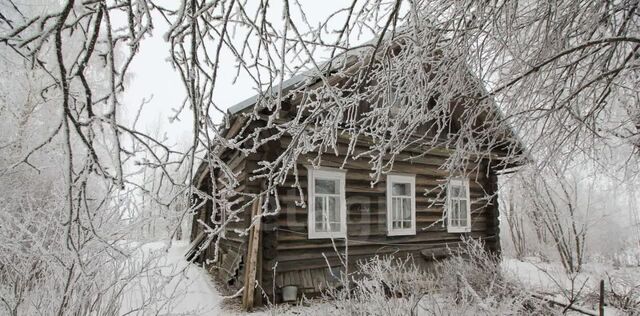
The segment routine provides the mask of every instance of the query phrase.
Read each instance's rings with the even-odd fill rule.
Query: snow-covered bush
[[[374,315],[409,315],[425,293],[429,293],[436,288],[436,279],[434,275],[422,271],[415,265],[411,256],[403,258],[396,258],[389,256],[381,257],[377,256],[372,259],[358,263],[358,271],[348,276],[343,275],[341,279],[343,286],[327,290],[324,294],[323,299],[329,302],[330,312],[337,314]]]
[[[355,315],[518,315],[539,314],[552,315],[557,312],[533,297],[522,285],[503,275],[499,267],[500,257],[486,252],[483,243],[468,238],[460,248],[450,250],[451,256],[445,260],[432,263],[426,270],[415,265],[417,258],[407,257],[376,257],[358,264],[358,271],[342,277],[342,287],[326,290],[320,302],[303,300],[304,304],[314,304],[318,308],[306,309],[300,312],[340,315],[346,314]],[[274,313],[286,310],[281,306],[273,306],[270,311]]]
[[[632,275],[630,273],[613,276],[608,276],[608,291],[605,291],[606,301],[609,305],[629,315],[640,315],[640,284],[636,283],[638,279],[638,275]]]
[[[436,263],[433,273],[437,278],[436,282],[438,295],[428,295],[420,302],[419,306],[425,314],[438,315],[499,315],[542,314],[550,315],[556,312],[550,309],[532,296],[521,283],[514,281],[516,278],[508,277],[500,268],[501,259],[498,254],[487,252],[483,242],[468,238],[462,241],[460,248],[450,249],[450,255],[447,259]]]

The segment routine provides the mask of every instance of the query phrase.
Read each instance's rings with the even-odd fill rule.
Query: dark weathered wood
[[[262,208],[260,199],[255,201],[252,210],[251,218],[256,219],[254,226],[251,228],[249,236],[249,243],[246,256],[244,284],[243,301],[243,308],[248,311],[253,308],[255,297],[254,299],[256,280],[256,274],[258,267],[258,251],[260,243],[259,239],[261,235],[261,222],[260,217]]]
[[[368,162],[364,160],[348,160],[346,165],[347,225],[348,243],[350,259],[354,261],[366,260],[376,255],[411,254],[415,257],[423,258],[422,253],[432,253],[440,257],[447,246],[458,247],[461,234],[449,234],[443,224],[443,209],[442,205],[445,193],[441,191],[445,184],[448,173],[435,167],[435,159],[421,161],[417,159],[413,162],[397,162],[394,166],[394,171],[416,174],[416,225],[418,230],[415,236],[387,236],[386,227],[386,181],[384,177],[372,187]],[[296,204],[300,202],[297,190],[290,187],[295,180],[290,176],[280,192],[281,213],[276,216],[278,230],[277,251],[278,271],[287,275],[285,281],[298,280],[292,271],[301,271],[298,287],[305,288],[305,271],[311,271],[316,292],[327,284],[326,274],[318,272],[323,270],[328,274],[327,264],[336,267],[342,265],[333,247],[344,252],[345,241],[320,239],[309,240],[307,236],[307,209]],[[496,247],[495,221],[497,217],[495,199],[491,197],[497,188],[493,174],[486,175],[487,164],[480,166],[470,181],[472,216],[471,232],[467,236],[484,239],[492,249]],[[323,155],[322,164],[328,166],[339,166],[345,157],[329,155],[325,160]],[[299,165],[298,180],[306,194],[307,178],[306,167]],[[424,192],[430,192],[425,197]]]
[[[486,216],[488,220],[488,231],[496,236],[500,236],[499,217],[499,208],[497,194],[493,194],[491,201],[491,207],[487,208]],[[495,172],[491,172],[488,182],[489,192],[497,192],[498,188],[498,181],[497,176]],[[500,239],[496,238],[494,242],[486,244],[488,250],[498,254],[500,254],[501,250]]]
[[[599,289],[599,316],[604,316],[604,307],[605,295],[604,284],[604,280],[600,280]]]

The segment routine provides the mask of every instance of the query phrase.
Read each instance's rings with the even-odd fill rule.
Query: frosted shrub
[[[533,298],[520,283],[516,282],[511,278],[506,277],[500,269],[500,257],[496,254],[487,252],[482,242],[471,239],[464,239],[459,248],[449,250],[450,257],[435,264],[433,274],[437,277],[438,295],[427,296],[420,302],[419,307],[424,314],[447,315],[515,315],[544,314],[549,315],[555,313],[539,301]]]
[[[550,309],[542,302],[534,298],[518,283],[504,276],[499,267],[500,257],[486,252],[483,243],[472,240],[464,240],[461,247],[450,250],[450,257],[446,260],[435,262],[427,270],[419,268],[412,257],[376,257],[359,263],[357,271],[341,277],[342,287],[327,290],[323,295],[322,302],[312,301],[304,302],[318,307],[312,309],[314,313],[341,315],[520,315],[538,314],[551,315],[560,311]],[[272,310],[282,310],[272,306]]]
[[[435,277],[421,270],[415,265],[411,256],[403,258],[396,258],[389,256],[377,256],[369,260],[360,262],[356,272],[347,277],[342,276],[343,286],[337,289],[332,289],[325,292],[323,297],[332,308],[327,312],[339,314],[372,315],[408,315],[421,299],[424,293],[428,293],[435,288]]]
[[[606,303],[623,312],[629,315],[640,315],[640,286],[636,281],[638,276],[631,272],[623,272],[614,276],[608,275],[609,288],[606,294]]]

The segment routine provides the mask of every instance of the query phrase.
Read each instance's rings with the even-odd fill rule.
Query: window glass
[[[325,225],[325,221],[323,218],[324,210],[325,210],[323,197],[316,196],[314,200],[315,200],[315,221],[316,231],[322,231],[322,232],[326,231]]]
[[[340,220],[339,217],[339,204],[338,197],[336,196],[330,196],[332,197],[327,197],[328,203],[327,213],[329,214],[328,218],[329,222],[334,223],[338,223],[338,225]]]
[[[410,184],[408,183],[393,183],[392,188],[392,195],[395,196],[409,196],[411,191],[410,188]]]
[[[338,193],[339,180],[329,179],[315,179],[315,193],[320,194],[338,194],[339,192]]]
[[[465,200],[461,200],[459,201],[460,209],[459,217],[460,221],[460,226],[467,226],[467,201]]]
[[[406,198],[402,200],[405,202],[401,205],[403,205],[402,209],[403,211],[403,220],[406,221],[410,221],[411,219],[411,207],[410,202],[411,204],[411,200],[410,198]]]
[[[400,207],[401,200],[397,198],[392,198],[392,219],[393,221],[397,221],[399,218],[398,213],[398,209],[399,211]]]
[[[463,189],[461,186],[457,185],[452,185],[450,190],[451,196],[452,197],[456,198],[463,197]]]

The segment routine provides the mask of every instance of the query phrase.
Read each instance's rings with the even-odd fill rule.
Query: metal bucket
[[[290,285],[282,287],[282,300],[285,302],[292,302],[297,300],[297,297],[298,287],[294,285]]]

